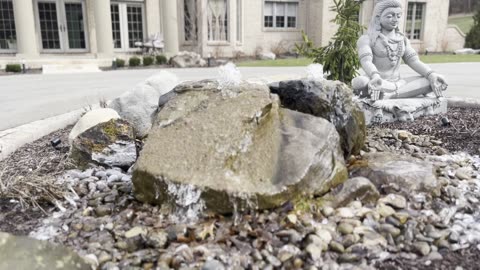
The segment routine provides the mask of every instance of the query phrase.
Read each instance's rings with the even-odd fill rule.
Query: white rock
[[[179,82],[178,77],[173,73],[165,71],[162,71],[150,77],[144,82],[139,84],[132,90],[128,91],[112,101],[109,107],[117,111],[120,116],[130,122],[133,126],[136,132],[137,137],[144,137],[150,129],[158,108],[158,101],[161,96],[171,91]]]
[[[328,230],[322,229],[317,229],[315,233],[322,241],[328,245],[332,240],[333,239],[331,234]]]
[[[189,67],[203,67],[207,65],[207,62],[198,54],[194,52],[183,51],[181,52],[180,52],[175,56],[171,58],[171,62],[174,67],[184,68]]]
[[[157,91],[160,96],[165,94],[169,92],[175,88],[180,82],[177,76],[174,74],[170,72],[166,71],[160,71],[160,72],[153,75],[146,79],[145,83],[151,86]]]
[[[108,108],[100,108],[102,109],[97,109],[87,112],[76,124],[71,131],[68,138],[70,144],[72,144],[74,139],[79,135],[85,131],[101,123],[107,122],[112,119],[116,119],[120,118],[119,114],[115,110]]]
[[[263,52],[258,55],[259,59],[264,60],[274,60],[276,59],[276,55],[272,52]]]
[[[465,49],[460,49],[455,51],[454,53],[458,55],[473,54],[478,54],[479,52],[479,50],[475,50],[471,48],[463,48]]]
[[[337,209],[336,210],[336,215],[342,218],[351,218],[355,217],[354,211],[350,208],[346,207],[342,207]]]

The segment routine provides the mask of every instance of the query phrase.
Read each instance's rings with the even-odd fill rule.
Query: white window
[[[285,2],[265,1],[264,8],[264,28],[297,28],[298,14],[298,2]]]
[[[0,51],[3,52],[12,51],[12,52],[16,50],[16,34],[14,17],[13,4],[11,0],[0,0]]]
[[[425,3],[421,3],[410,2],[408,5],[407,13],[406,28],[405,32],[408,38],[414,40],[418,40],[422,39],[423,24],[424,22]]]
[[[228,9],[227,0],[208,0],[207,24],[208,28],[208,41],[228,41]]]
[[[113,40],[115,49],[124,50],[129,50],[136,49],[135,43],[144,41],[145,26],[144,3],[126,2],[112,2],[111,5],[112,31]]]
[[[36,33],[38,38],[39,46],[43,52],[59,53],[66,52],[88,52],[88,39],[86,23],[86,0],[35,0],[34,6],[36,17]]]

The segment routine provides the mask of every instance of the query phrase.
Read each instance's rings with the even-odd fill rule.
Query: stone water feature
[[[325,119],[283,108],[277,95],[272,95],[266,85],[248,83],[240,80],[240,75],[234,66],[230,65],[221,70],[222,78],[218,81],[208,80],[181,84],[166,96],[160,98],[161,107],[134,169],[133,176],[136,197],[141,201],[158,204],[172,203],[178,208],[187,208],[187,211],[204,206],[208,209],[221,213],[231,213],[235,208],[242,209],[246,208],[265,209],[272,208],[305,195],[322,195],[348,178],[340,142],[340,138],[334,125]]]
[[[281,267],[288,269],[313,267],[335,269],[384,269],[382,262],[409,260],[421,269],[437,262],[454,250],[472,248],[480,242],[479,212],[480,163],[478,158],[465,155],[450,155],[442,146],[442,142],[427,135],[417,136],[405,131],[370,128],[359,154],[348,158],[350,179],[330,166],[346,170],[340,127],[320,118],[287,109],[285,99],[270,92],[266,85],[250,84],[241,80],[241,75],[233,65],[221,69],[222,79],[184,83],[159,98],[160,107],[135,167],[125,170],[92,164],[90,169],[83,171],[69,171],[61,179],[71,190],[65,200],[57,203],[59,211],[48,218],[31,236],[70,246],[97,269],[201,268],[214,267],[259,269]],[[348,88],[341,84],[325,81],[319,76],[282,84],[295,83],[306,98],[311,91],[313,105],[321,97],[327,97],[317,103],[324,104],[334,96],[348,98]],[[298,172],[290,168],[310,170],[301,181],[300,173],[286,190],[293,190],[292,194],[283,193],[279,185],[286,175]],[[326,179],[327,193],[320,198],[295,201],[294,196],[300,194],[302,199],[314,193],[323,194],[320,184],[312,180],[316,174],[317,179]],[[335,103],[329,107],[331,116],[340,117],[347,110]],[[244,192],[259,175],[274,181],[260,181],[251,194]],[[342,184],[329,186],[329,178],[336,174],[342,176]],[[210,209],[220,212],[238,211],[239,215],[212,215]],[[150,205],[137,200],[143,196],[162,205]],[[267,207],[269,211],[239,211],[247,207],[251,209]],[[263,189],[277,191],[282,197],[262,193]],[[327,177],[317,178],[324,172],[332,172]],[[207,177],[216,181],[207,186]],[[308,192],[295,193],[303,188]],[[149,170],[144,175],[139,169]],[[279,87],[280,83],[269,87]]]

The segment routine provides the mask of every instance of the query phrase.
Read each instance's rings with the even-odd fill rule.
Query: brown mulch
[[[466,152],[473,155],[480,155],[480,109],[448,108],[448,113],[444,115],[437,115],[424,117],[416,119],[414,122],[400,122],[381,124],[376,126],[384,128],[407,130],[416,135],[430,135],[443,142],[442,146],[452,152]],[[446,126],[442,125],[442,118],[446,118],[449,120],[450,124]]]
[[[72,126],[59,130],[20,148],[8,157],[0,162],[0,231],[6,232],[18,235],[24,235],[29,233],[33,228],[37,227],[48,211],[53,208],[52,201],[61,198],[63,193],[63,188],[55,183],[55,177],[59,175],[71,166],[68,157],[68,135]],[[60,139],[61,143],[57,147],[53,147],[50,142],[55,139]]]
[[[0,232],[5,232],[10,233],[16,235],[28,235],[32,231],[38,227],[43,219],[48,215],[39,208],[35,208],[33,207],[24,209],[19,203],[18,201],[12,201],[9,199],[0,199]],[[40,205],[44,211],[48,211],[53,206],[45,204]]]
[[[68,166],[68,153],[69,149],[68,142],[68,135],[73,126],[70,126],[45,136],[37,140],[18,149],[7,158],[1,161],[0,162],[0,176],[4,176],[1,179],[14,176],[30,176],[34,171],[37,176],[53,175],[57,175],[65,170],[65,167]],[[61,143],[57,147],[53,147],[50,142],[55,139],[60,139]]]

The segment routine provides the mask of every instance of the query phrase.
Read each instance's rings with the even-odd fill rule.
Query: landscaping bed
[[[334,240],[325,251],[318,253],[314,249],[311,235],[324,235],[324,230],[317,229],[326,223],[338,226],[345,220],[355,223],[356,218],[342,218],[339,212],[327,213],[326,208],[319,208],[316,201],[309,201],[308,211],[295,209],[296,202],[290,202],[277,209],[267,211],[239,213],[223,216],[207,212],[198,221],[188,224],[178,224],[175,218],[183,213],[160,207],[140,203],[133,198],[130,172],[95,167],[86,171],[74,170],[68,159],[67,137],[71,126],[51,134],[21,148],[0,163],[0,169],[3,188],[0,194],[0,230],[20,235],[27,235],[33,231],[33,236],[48,238],[52,241],[73,248],[82,256],[95,257],[100,269],[150,269],[156,267],[201,267],[208,258],[215,258],[209,264],[241,268],[263,267],[278,268],[306,268],[310,266],[341,267],[346,270],[356,265],[366,269],[455,269],[458,265],[466,269],[477,269],[477,263],[480,252],[474,244],[462,248],[459,241],[449,243],[456,251],[429,242],[428,246],[432,250],[428,256],[421,256],[417,250],[406,251],[401,245],[407,245],[397,241],[380,248],[377,253],[351,248],[345,253],[349,243]],[[370,127],[364,153],[381,152],[402,153],[419,158],[430,156],[449,157],[454,153],[464,151],[472,155],[479,154],[478,143],[480,136],[476,131],[480,126],[478,122],[479,110],[450,108],[448,114],[421,118],[413,122],[384,124]],[[442,231],[434,222],[422,217],[427,213],[439,215],[439,206],[446,208],[455,205],[455,199],[443,191],[438,199],[426,197],[419,202],[409,202],[412,224],[424,224],[413,230],[426,235],[423,228],[434,223],[435,231]],[[445,161],[441,165],[442,177],[448,179],[443,190],[451,189],[478,182],[478,168],[472,174],[472,180],[464,180],[449,171],[472,165],[459,162],[451,164]],[[469,198],[468,206],[458,210],[461,215],[478,216],[478,203],[473,203],[478,196],[471,190],[464,194]],[[37,177],[48,179],[62,178],[64,180],[45,182],[44,188],[24,189],[26,182]],[[405,138],[398,139],[399,130],[409,131]],[[63,141],[56,148],[51,145],[51,141],[57,139]],[[445,116],[451,124],[443,127],[441,120]],[[338,239],[343,239],[351,233],[346,229]],[[375,205],[360,203],[360,207],[366,207],[375,209]],[[357,202],[346,207],[354,209],[359,206]],[[15,190],[27,190],[29,193],[16,193]],[[402,234],[409,229],[401,225]],[[71,192],[66,184],[70,185],[75,192]],[[359,155],[355,160],[363,160]]]

